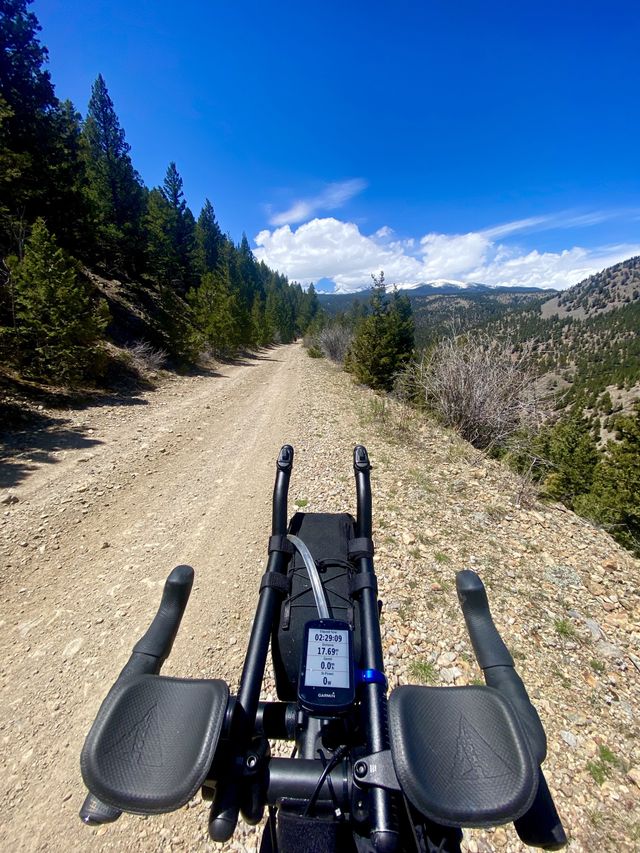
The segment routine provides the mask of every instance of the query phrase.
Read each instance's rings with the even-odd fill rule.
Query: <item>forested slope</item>
[[[227,357],[243,349],[290,341],[303,331],[318,310],[313,287],[307,291],[255,259],[245,234],[238,244],[219,226],[212,203],[207,199],[197,219],[188,206],[177,164],[169,162],[162,186],[147,188],[134,167],[131,151],[103,77],[99,73],[93,85],[86,116],[81,116],[70,102],[59,101],[46,66],[47,50],[38,39],[40,27],[26,0],[0,1],[0,312],[0,368],[4,375],[67,385],[99,381],[114,373],[119,354],[106,341],[121,345],[143,342],[174,364],[191,364],[204,353]]]
[[[632,258],[599,273],[552,298],[504,315],[483,325],[483,330],[493,336],[508,338],[516,347],[525,349],[531,353],[540,374],[546,375],[559,386],[567,391],[562,398],[563,406],[580,400],[585,408],[594,408],[600,394],[615,386],[618,391],[634,392],[630,394],[614,394],[629,409],[629,402],[638,396],[633,389],[640,381],[640,258]],[[610,415],[609,402],[605,399],[602,403],[602,411]]]

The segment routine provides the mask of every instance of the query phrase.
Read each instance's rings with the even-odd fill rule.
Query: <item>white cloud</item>
[[[532,251],[519,255],[514,252],[504,251],[487,264],[473,272],[474,280],[491,285],[500,286],[512,285],[562,289],[572,285],[605,268],[640,253],[640,246],[632,244],[592,248],[574,247],[557,253]]]
[[[303,284],[323,278],[333,279],[339,291],[354,291],[370,285],[370,274],[383,269],[387,282],[410,286],[436,279],[452,279],[498,286],[529,286],[563,289],[604,268],[640,252],[640,244],[627,244],[589,248],[576,246],[557,252],[525,251],[496,241],[496,237],[541,224],[544,217],[522,220],[482,231],[457,234],[428,233],[418,243],[412,239],[388,241],[392,231],[386,225],[370,236],[362,234],[356,224],[329,217],[312,219],[294,230],[287,224],[272,230],[263,230],[256,237],[255,257]]]
[[[483,264],[492,245],[491,241],[483,234],[479,232],[473,232],[462,235],[449,235],[433,233],[425,235],[420,242],[423,254],[423,280],[428,279],[452,277],[462,278],[467,273]]]
[[[291,278],[306,284],[324,277],[333,279],[339,289],[344,291],[357,290],[369,284],[371,273],[384,269],[387,280],[410,283],[419,276],[423,265],[419,260],[405,253],[402,247],[383,245],[362,234],[355,224],[331,218],[317,218],[300,226],[293,232],[288,224],[272,231],[264,230],[254,239],[258,247],[254,252],[255,256],[270,266],[283,272]]]
[[[481,232],[491,239],[506,236],[514,233],[526,231],[534,232],[546,230],[588,227],[614,219],[624,217],[628,218],[638,213],[637,209],[622,208],[618,209],[596,210],[581,213],[574,210],[566,210],[553,214],[536,216],[513,221],[495,226]]]
[[[323,210],[333,210],[339,208],[356,195],[368,187],[366,181],[356,178],[345,181],[329,183],[318,195],[310,198],[297,200],[286,210],[272,215],[269,221],[271,225],[280,226],[292,224],[308,220],[317,212]]]
[[[521,231],[528,230],[541,230],[555,218],[551,216],[537,216],[516,220],[483,230],[482,233],[489,238],[505,236]]]

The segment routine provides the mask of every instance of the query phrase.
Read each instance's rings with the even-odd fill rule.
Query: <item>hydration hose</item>
[[[331,618],[324,590],[316,564],[312,555],[305,543],[298,537],[288,533],[287,538],[299,552],[306,566],[311,584],[319,616],[322,620]]]

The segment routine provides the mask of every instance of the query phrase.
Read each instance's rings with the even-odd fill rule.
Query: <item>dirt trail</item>
[[[82,740],[107,688],[155,610],[167,572],[182,561],[197,568],[192,597],[166,673],[226,677],[232,684],[237,680],[269,531],[274,459],[281,444],[292,439],[291,425],[298,395],[305,393],[303,352],[296,346],[282,347],[240,365],[222,368],[219,376],[181,379],[144,398],[147,405],[96,409],[74,415],[83,447],[60,452],[57,464],[35,463],[15,492],[20,501],[5,508],[0,541],[4,563],[2,629],[2,807],[0,847],[3,851],[123,848],[141,849],[145,841],[120,826],[106,838],[83,828],[74,816],[83,796],[77,761]],[[148,849],[158,849],[151,835]]]
[[[550,748],[544,770],[571,839],[570,851],[637,851],[640,831],[640,564],[602,532],[562,507],[539,503],[505,467],[477,453],[465,442],[408,409],[354,385],[348,376],[324,360],[310,359],[300,346],[289,346],[222,370],[218,376],[180,377],[137,399],[69,413],[48,428],[20,436],[0,467],[0,490],[11,485],[19,501],[0,506],[0,565],[2,569],[0,736],[0,853],[30,851],[255,851],[260,832],[240,823],[232,843],[220,849],[207,839],[207,807],[196,797],[189,808],[148,820],[127,815],[108,827],[88,830],[76,818],[85,793],[78,768],[81,745],[102,699],[156,609],[164,579],[172,566],[186,561],[197,569],[194,589],[166,673],[195,677],[223,677],[236,687],[266,552],[275,456],[282,443],[291,442],[297,451],[290,496],[312,511],[354,510],[351,452],[355,443],[366,443],[373,463],[374,531],[379,588],[384,604],[382,634],[390,688],[402,683],[467,684],[479,676],[455,595],[455,571],[469,566],[479,572],[489,589],[492,611],[545,724]],[[495,829],[465,831],[464,853],[524,852],[512,825]],[[264,695],[273,699],[273,682],[266,677]]]

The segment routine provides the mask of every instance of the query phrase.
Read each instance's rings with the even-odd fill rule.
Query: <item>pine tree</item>
[[[218,268],[224,276],[234,297],[234,303],[236,314],[237,348],[251,346],[251,335],[250,312],[252,304],[252,294],[243,275],[243,260],[238,249],[229,238],[221,246],[218,264]]]
[[[373,282],[368,315],[358,323],[346,366],[353,371],[358,381],[375,389],[391,390],[396,376],[410,357],[413,349],[413,324],[410,302],[406,296],[400,296],[395,290],[390,302],[387,295],[383,272],[378,276],[372,276]]]
[[[386,335],[386,346],[394,355],[393,374],[397,374],[404,366],[410,357],[414,347],[414,333],[415,329],[412,312],[411,303],[408,296],[399,292],[397,288],[394,288],[388,312]]]
[[[172,161],[167,168],[163,185],[162,192],[170,206],[175,212],[178,218],[182,217],[186,210],[187,206],[183,190],[183,181],[177,169],[175,162]]]
[[[221,248],[224,238],[216,218],[213,206],[207,198],[198,219],[195,232],[197,264],[201,274],[214,271],[219,263]]]
[[[43,67],[48,58],[48,50],[39,43],[37,35],[41,28],[33,12],[28,11],[29,0],[0,0],[0,184],[3,190],[0,205],[0,253],[21,253],[23,236],[29,226],[38,216],[43,216],[65,246],[75,250],[87,241],[82,226],[85,215],[82,205],[82,165],[79,156],[77,116],[71,105],[58,103],[48,72]]]
[[[42,219],[37,219],[27,242],[23,260],[13,259],[10,265],[15,295],[15,358],[25,374],[40,379],[52,379],[64,383],[74,382],[89,375],[99,367],[100,356],[99,341],[108,321],[107,304],[94,305],[86,282],[79,276],[76,263],[60,249]]]
[[[272,341],[278,343],[289,343],[294,340],[296,319],[291,290],[284,278],[276,273],[272,273],[267,287],[265,313],[267,326],[272,330]]]
[[[69,100],[60,103],[50,116],[51,126],[51,143],[48,163],[50,180],[47,191],[44,195],[41,214],[46,221],[49,229],[64,248],[83,258],[89,258],[94,250],[94,240],[91,224],[91,211],[87,196],[87,177],[82,151],[82,135],[81,117]]]
[[[240,318],[240,329],[243,346],[251,346],[252,332],[250,314],[255,293],[261,292],[261,281],[257,264],[245,233],[243,233],[240,244],[236,249],[234,261],[232,268],[236,275],[231,277],[236,283],[236,288]]]
[[[12,124],[21,133],[28,134],[33,126],[34,117],[55,105],[56,99],[49,72],[41,68],[48,60],[48,50],[38,42],[37,34],[42,30],[35,14],[27,10],[32,0],[0,0],[0,43],[2,47],[0,54],[0,93],[5,101],[13,108]]]
[[[306,292],[302,295],[297,316],[297,324],[299,333],[304,334],[309,328],[318,314],[320,307],[318,298],[313,283],[311,283]]]
[[[636,404],[633,416],[618,416],[615,420],[615,426],[620,438],[616,441],[609,441],[605,454],[598,463],[593,473],[592,485],[589,494],[579,496],[575,502],[576,511],[605,526],[616,540],[640,557],[640,404]]]
[[[544,492],[550,497],[560,500],[572,509],[578,496],[589,492],[592,485],[595,468],[600,458],[596,439],[593,434],[589,421],[583,417],[581,407],[575,407],[568,416],[538,436],[535,442],[535,449],[540,456],[552,464],[553,469],[543,482]]]
[[[268,345],[272,339],[272,332],[267,323],[265,313],[265,306],[264,301],[261,295],[257,293],[254,298],[251,313],[251,345],[254,347],[260,347]]]
[[[88,196],[96,218],[97,244],[97,260],[112,271],[133,272],[142,264],[142,219],[144,208],[144,196],[141,181],[131,162],[129,145],[126,141],[124,129],[121,127],[103,77],[99,74],[93,86],[83,133],[88,180]]]
[[[177,169],[176,164],[172,161],[168,167],[161,191],[167,203],[169,214],[166,225],[167,233],[171,243],[175,266],[173,273],[174,281],[179,290],[184,293],[188,290],[193,281],[195,248],[195,222],[192,214],[187,205],[183,190],[183,181]]]
[[[219,267],[215,272],[206,273],[202,278],[201,286],[189,294],[189,301],[193,309],[194,325],[198,332],[200,345],[206,345],[214,355],[225,357],[235,354],[238,348],[239,332],[237,321],[237,307],[223,268]]]
[[[179,271],[179,264],[172,237],[174,213],[162,190],[154,189],[149,192],[147,199],[147,208],[144,223],[147,240],[147,270],[150,277],[162,286],[168,287],[177,276]]]

